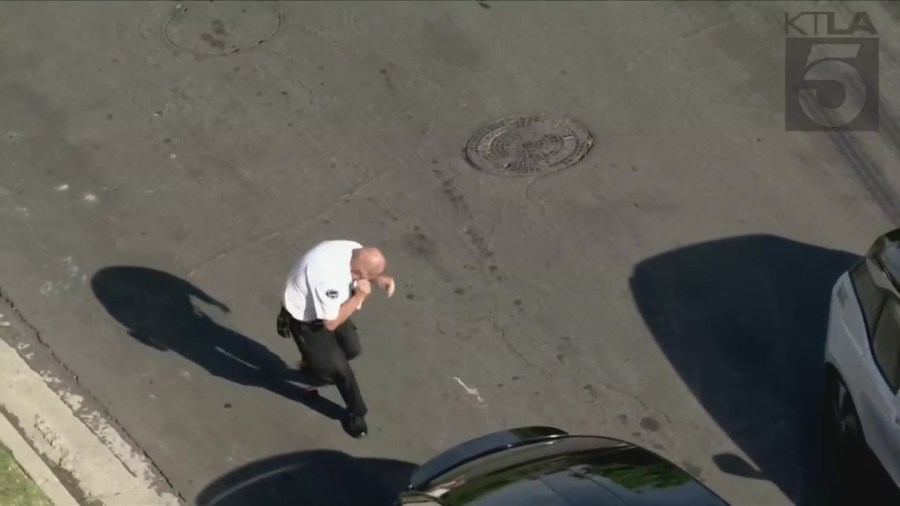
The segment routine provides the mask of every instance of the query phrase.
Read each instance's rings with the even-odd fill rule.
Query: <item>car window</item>
[[[860,305],[864,316],[869,338],[874,334],[876,322],[878,321],[878,316],[886,299],[886,292],[877,286],[871,277],[867,266],[867,262],[863,261],[858,264],[851,272],[851,276]]]
[[[894,243],[889,246],[881,253],[880,258],[886,269],[894,279],[900,279],[900,243]]]
[[[873,340],[873,350],[876,361],[892,391],[897,393],[900,382],[900,303],[892,296],[885,305],[877,324],[877,328]]]

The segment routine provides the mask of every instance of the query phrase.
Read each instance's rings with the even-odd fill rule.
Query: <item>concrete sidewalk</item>
[[[17,343],[16,334],[22,330],[19,320],[0,314],[0,443],[9,448],[20,465],[56,506],[107,505],[175,506],[183,504],[174,494],[158,491],[158,479],[144,456],[134,451],[101,414],[83,409],[83,398],[64,390],[56,392],[49,385],[62,381],[49,371],[34,372],[25,359],[40,351],[20,342],[14,347],[7,343]]]
[[[47,465],[18,432],[9,420],[4,416],[0,416],[0,444],[4,445],[11,451],[16,463],[23,469],[28,476],[44,493],[54,506],[78,506],[78,503],[72,495]]]

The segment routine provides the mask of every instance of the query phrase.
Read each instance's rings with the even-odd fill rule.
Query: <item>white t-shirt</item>
[[[353,282],[350,266],[353,249],[363,248],[360,243],[346,240],[334,240],[321,242],[306,253],[299,261],[290,273],[285,286],[283,302],[287,311],[297,320],[309,322],[317,320],[331,320],[337,317],[342,304],[349,299]]]

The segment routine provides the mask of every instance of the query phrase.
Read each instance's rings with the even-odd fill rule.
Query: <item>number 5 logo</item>
[[[788,38],[786,42],[786,126],[788,131],[833,130],[876,130],[878,126],[878,40],[874,38]]]

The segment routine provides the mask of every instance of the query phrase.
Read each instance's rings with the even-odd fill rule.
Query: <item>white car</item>
[[[861,443],[868,447],[895,484],[900,486],[900,374],[900,244],[900,228],[878,238],[863,258],[840,277],[832,288],[825,353],[826,391],[837,442],[843,448]]]

